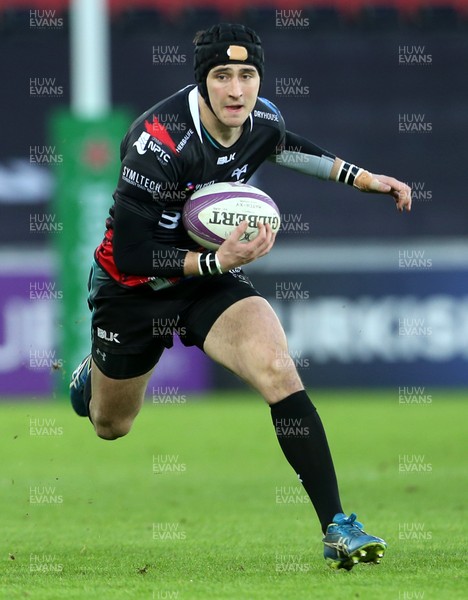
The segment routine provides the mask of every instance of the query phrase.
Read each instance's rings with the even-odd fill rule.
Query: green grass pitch
[[[381,565],[359,565],[351,572],[330,570],[323,559],[320,526],[277,442],[266,405],[255,394],[218,394],[185,404],[163,405],[147,402],[128,437],[110,443],[97,438],[87,420],[76,417],[66,403],[0,404],[1,490],[1,541],[0,598],[72,599],[283,600],[360,598],[365,600],[454,599],[467,597],[465,520],[463,513],[467,495],[466,394],[433,390],[427,403],[401,405],[396,392],[316,392],[312,394],[326,427],[335,460],[345,511],[355,511],[367,530],[386,539],[390,547]]]

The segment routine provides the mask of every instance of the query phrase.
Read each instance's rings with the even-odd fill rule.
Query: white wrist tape
[[[343,161],[335,179],[337,182],[341,182],[349,185],[353,185],[355,180],[364,170],[364,169],[357,167],[358,166]]]

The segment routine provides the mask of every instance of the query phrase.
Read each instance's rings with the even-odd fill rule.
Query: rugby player
[[[275,431],[285,456],[297,474],[315,508],[324,536],[324,556],[332,567],[350,569],[358,562],[379,562],[387,546],[383,539],[365,533],[355,514],[346,515],[341,504],[333,462],[322,423],[303,386],[292,359],[277,361],[277,356],[289,357],[284,330],[268,302],[257,292],[240,267],[269,253],[276,239],[269,225],[258,224],[258,237],[244,244],[240,241],[248,223],[242,222],[216,252],[203,251],[187,234],[181,222],[182,206],[192,191],[215,182],[248,181],[266,159],[319,178],[351,185],[362,191],[387,194],[395,200],[398,211],[411,210],[411,191],[407,185],[391,177],[373,174],[339,158],[286,129],[282,115],[273,103],[258,95],[264,72],[264,55],[260,39],[253,30],[241,25],[222,23],[195,36],[194,70],[196,85],[190,85],[154,105],[131,125],[121,144],[121,169],[102,243],[96,249],[89,281],[89,305],[92,312],[92,351],[74,371],[70,385],[72,406],[79,415],[89,417],[98,436],[109,441],[127,435],[143,403],[148,380],[163,351],[171,347],[175,331],[186,346],[196,346],[258,391],[270,407]],[[171,114],[182,126],[171,132],[163,124]],[[288,423],[300,423],[300,427],[283,427]]]

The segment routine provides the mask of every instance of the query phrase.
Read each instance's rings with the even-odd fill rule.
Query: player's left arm
[[[381,175],[376,175],[345,161],[296,134],[286,131],[284,140],[272,158],[276,164],[288,167],[300,172],[326,180],[330,180],[351,185],[362,191],[389,194],[395,199],[398,211],[411,210],[411,190],[408,185],[392,177]]]
[[[401,212],[405,210],[410,212],[412,203],[411,189],[407,184],[389,176],[372,174],[368,171],[346,162],[341,159],[336,157],[332,168],[330,172],[329,179],[335,181],[339,181],[350,184],[364,192],[370,192],[388,194],[394,198],[396,204],[396,208]]]

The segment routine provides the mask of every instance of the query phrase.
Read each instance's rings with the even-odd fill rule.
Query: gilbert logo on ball
[[[263,191],[247,184],[228,182],[223,182],[210,185],[196,191],[184,205],[183,214],[183,223],[190,237],[203,247],[214,250],[218,248],[223,242],[241,222],[247,221],[248,226],[241,240],[243,242],[251,241],[257,236],[259,223],[269,224],[275,233],[279,230],[281,222],[278,208],[273,200]]]

